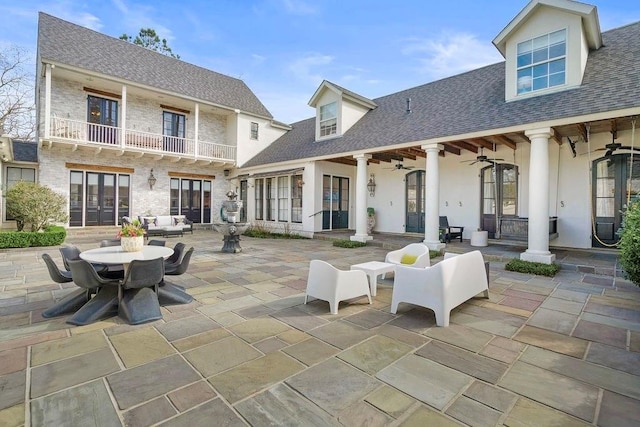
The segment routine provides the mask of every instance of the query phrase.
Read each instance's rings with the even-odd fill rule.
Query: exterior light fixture
[[[367,185],[367,188],[371,197],[374,197],[375,195],[375,191],[376,187],[375,178],[374,174],[371,174]]]
[[[151,169],[150,174],[147,180],[151,191],[152,189],[153,191],[153,186],[156,184],[157,180],[154,175],[153,173],[153,169]]]
[[[224,169],[223,172],[225,177],[228,177],[230,174],[230,170],[228,169]]]

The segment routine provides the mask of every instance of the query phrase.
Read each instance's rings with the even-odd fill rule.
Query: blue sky
[[[244,80],[277,119],[289,123],[312,116],[314,112],[307,103],[322,80],[327,79],[369,98],[375,98],[502,60],[491,41],[528,2],[524,0],[458,0],[444,1],[422,0],[184,0],[179,2],[167,0],[104,0],[99,2],[83,0],[28,0],[16,1],[0,0],[0,49],[15,44],[29,51],[34,58],[37,30],[37,12],[42,11],[114,37],[124,34],[136,35],[142,27],[154,28],[182,60]],[[640,2],[633,0],[604,0],[595,2],[603,31],[640,20]]]

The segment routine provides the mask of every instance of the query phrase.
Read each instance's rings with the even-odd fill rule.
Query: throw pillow
[[[183,216],[177,216],[175,217],[174,218],[174,225],[176,226],[180,225],[184,225],[185,223],[185,217]]]
[[[401,264],[411,265],[414,264],[417,259],[418,256],[417,255],[405,254],[401,257],[400,263],[401,261]]]
[[[157,218],[155,217],[145,217],[144,220],[144,224],[145,226],[152,225],[156,226],[157,224]]]

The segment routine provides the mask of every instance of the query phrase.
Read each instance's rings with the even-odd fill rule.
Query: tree
[[[24,227],[28,224],[30,225],[30,231],[36,232],[42,230],[52,222],[66,222],[68,217],[65,211],[65,207],[67,202],[64,196],[55,192],[48,187],[32,182],[20,181],[7,191],[6,198],[7,216],[16,219],[18,231],[23,231]]]
[[[127,41],[132,43],[177,59],[180,59],[180,56],[173,53],[171,49],[167,44],[167,39],[160,39],[155,30],[151,28],[142,28],[139,33],[135,38],[126,34],[121,35],[120,39]]]
[[[33,75],[24,68],[28,61],[28,55],[22,50],[17,47],[10,47],[0,51],[0,135],[4,134],[29,141],[35,134],[35,122],[34,83]]]
[[[623,214],[624,218],[623,223],[623,231],[618,245],[620,249],[619,259],[626,275],[634,284],[640,286],[640,201],[631,202]]]

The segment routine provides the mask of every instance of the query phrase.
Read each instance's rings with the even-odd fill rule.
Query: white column
[[[371,155],[365,154],[359,154],[353,156],[357,161],[356,188],[356,204],[355,208],[356,228],[356,234],[350,237],[350,240],[355,241],[365,242],[374,238],[367,234],[367,205],[367,160],[371,158]]]
[[[127,105],[127,87],[123,84],[121,92],[121,123],[120,142],[121,148],[125,149],[126,143],[126,127]]]
[[[428,144],[421,147],[426,153],[425,193],[425,235],[424,244],[428,246],[430,250],[439,250],[445,247],[445,244],[441,243],[439,239],[439,153],[444,147],[440,144]]]
[[[525,135],[531,140],[529,179],[529,204],[528,227],[528,249],[519,256],[521,260],[550,264],[555,261],[555,255],[549,251],[549,181],[549,139],[553,134],[553,129],[549,128],[526,130]]]
[[[52,68],[51,64],[45,64],[45,97],[44,114],[45,118],[44,123],[44,135],[46,139],[50,138],[51,134],[51,78]]]
[[[195,115],[194,120],[194,155],[197,159],[198,155],[199,137],[199,104],[195,102],[194,115]]]

